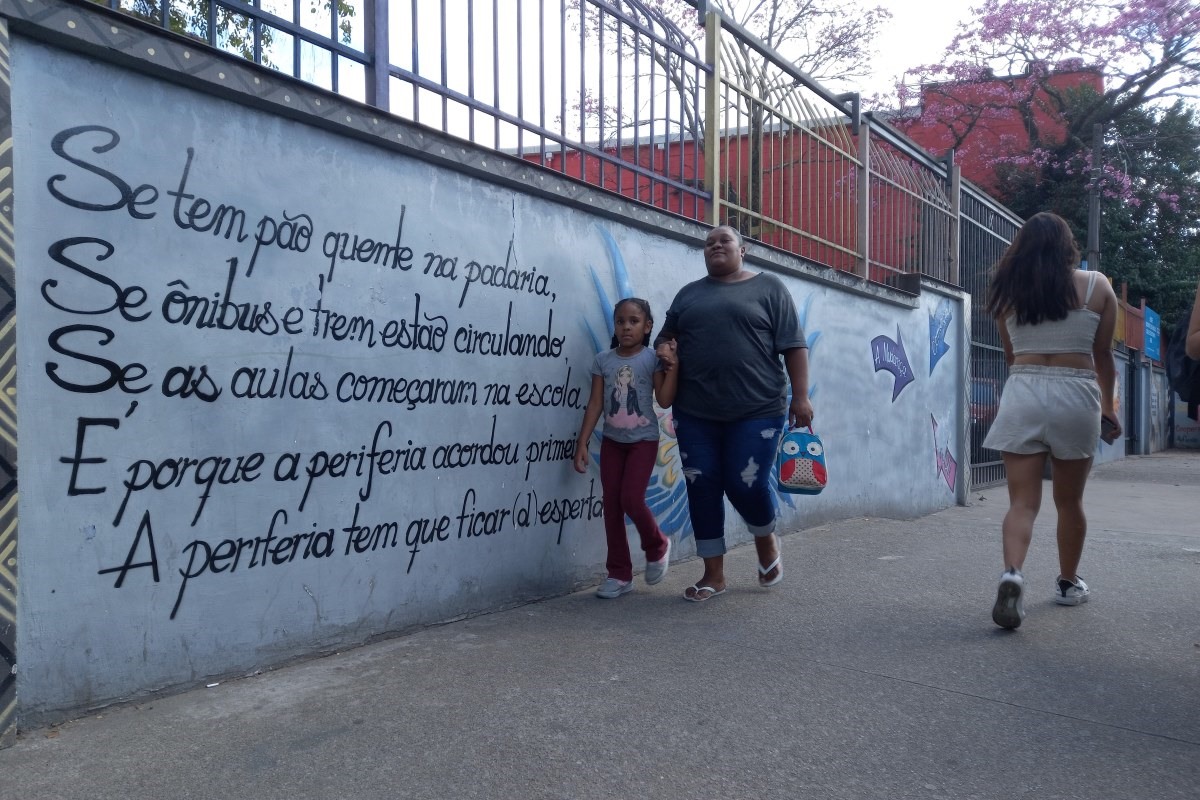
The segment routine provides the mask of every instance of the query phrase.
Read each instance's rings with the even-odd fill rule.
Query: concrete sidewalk
[[[784,536],[785,580],[772,591],[757,588],[753,546],[740,547],[728,558],[729,592],[704,604],[685,603],[680,594],[701,573],[697,562],[675,564],[665,582],[607,602],[587,591],[435,628],[272,672],[24,733],[0,757],[0,797],[24,800],[91,798],[433,798],[724,798],[1040,798],[1198,798],[1200,787],[1200,453],[1172,452],[1097,467],[1086,491],[1090,531],[1081,571],[1093,589],[1092,602],[1073,609],[1054,605],[1050,597],[1057,567],[1049,486],[1025,574],[1030,586],[1027,621],[1016,633],[999,630],[989,616],[1000,570],[999,525],[1007,506],[1004,487],[973,492],[970,505],[914,520],[854,519]]]

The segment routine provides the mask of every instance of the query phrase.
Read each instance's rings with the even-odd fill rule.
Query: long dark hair
[[[986,310],[997,319],[1015,312],[1017,324],[1030,324],[1063,319],[1077,305],[1077,294],[1072,277],[1080,259],[1080,253],[1069,226],[1060,216],[1043,211],[1030,218],[1022,227],[995,267],[988,292]]]
[[[653,327],[653,317],[649,303],[645,299],[634,297],[629,297],[621,300],[615,304],[613,313],[614,321],[617,313],[622,305],[629,304],[634,304],[643,312],[647,320],[651,325],[651,332]],[[651,334],[649,330],[645,336],[643,341],[643,345],[648,347],[651,343]],[[619,346],[619,342],[615,332],[611,341],[610,347],[615,348]]]

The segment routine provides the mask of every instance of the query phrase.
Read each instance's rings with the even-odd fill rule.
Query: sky
[[[875,42],[877,53],[872,60],[873,75],[858,90],[865,96],[890,91],[894,86],[896,78],[908,68],[938,60],[957,31],[958,22],[969,12],[968,4],[931,2],[927,0],[856,0],[858,5],[867,8],[881,5],[892,13],[892,18]]]
[[[866,108],[874,108],[871,97],[890,93],[894,88],[896,79],[908,68],[938,60],[955,34],[960,17],[968,13],[971,0],[961,5],[940,4],[926,0],[847,0],[865,9],[883,5],[893,16],[872,44],[874,54],[871,77],[842,84],[826,83],[834,91],[858,91],[867,102]],[[400,0],[401,8],[417,1],[420,15],[422,69],[435,80],[441,53],[437,43],[444,34],[451,40],[450,50],[459,54],[446,62],[456,89],[466,91],[465,33],[469,27],[465,13],[468,0],[447,0],[449,27],[444,33],[441,28],[439,6],[432,0]],[[501,46],[518,41],[511,15],[503,16],[494,23],[491,18],[491,3],[475,1],[476,28],[486,33],[475,36],[476,62],[487,68],[491,63],[491,25],[496,24]],[[391,17],[392,55],[398,65],[408,67],[411,53],[411,13],[398,13]],[[547,40],[546,53],[536,46],[539,34],[534,26],[526,31],[524,53],[531,61],[527,64],[526,77],[540,73],[546,61],[558,51],[557,40]],[[509,92],[516,82],[511,70],[517,59],[507,54],[501,61],[499,72],[505,74],[498,91]],[[422,120],[436,125],[440,116],[439,102],[431,96],[421,99]],[[412,93],[398,92],[393,97],[397,114],[406,115],[412,102]],[[491,92],[492,77],[481,73],[476,80],[475,90],[485,97]],[[551,68],[547,75],[546,91],[552,98],[557,90],[557,70]],[[539,24],[536,15],[527,13],[526,27]],[[577,75],[579,66],[569,65],[565,72]],[[571,48],[567,48],[568,61],[572,59]],[[550,7],[558,0],[547,0]]]
[[[957,4],[942,4],[929,0],[847,0],[860,8],[885,7],[893,16],[873,42],[872,75],[839,85],[827,81],[827,88],[836,91],[858,91],[869,107],[874,109],[873,96],[891,94],[897,79],[906,69],[938,60],[957,31],[958,22],[969,13],[970,0]],[[400,0],[398,7],[403,13],[393,13],[391,20],[392,55],[394,63],[411,69],[411,2],[420,12],[422,71],[436,81],[441,49],[436,45],[443,34],[440,26],[441,6],[433,0]],[[468,0],[445,0],[453,51],[459,55],[448,60],[447,68],[459,79],[454,88],[465,92],[465,60],[461,53],[466,47],[466,8],[474,7],[478,16],[476,26],[482,34],[476,36],[477,58],[485,66],[490,63],[491,2],[477,0],[469,6]],[[304,78],[326,86],[329,67],[327,58],[314,59],[309,51],[302,59]],[[531,27],[526,33],[527,74],[532,75],[540,71],[547,56],[536,47],[537,31]],[[441,103],[431,96],[422,99],[423,121],[438,125]],[[272,56],[276,63],[287,64],[291,62],[290,37],[279,37],[279,52]],[[353,75],[344,75],[341,90],[361,101],[363,91]],[[393,98],[396,114],[409,115],[412,93],[398,92]],[[512,16],[503,16],[504,34],[498,38],[501,43],[516,41]],[[478,80],[478,90],[486,94],[492,81],[486,75]],[[529,12],[526,26],[537,25],[537,16]],[[501,89],[511,89],[512,81],[506,78]],[[512,67],[511,58],[505,57],[503,67]],[[557,45],[549,43],[550,54],[557,50]],[[554,80],[556,70],[550,69],[549,80]],[[500,7],[504,7],[509,0],[501,0]],[[549,86],[547,90],[552,94],[557,90]],[[546,0],[552,6],[559,0]],[[272,0],[263,0],[265,8]]]
[[[892,18],[875,42],[877,53],[872,62],[873,75],[858,88],[864,97],[889,91],[894,87],[896,78],[907,69],[923,63],[935,62],[940,58],[958,30],[959,22],[967,19],[975,0],[961,0],[956,5],[927,0],[850,0],[865,9],[879,5],[891,12]],[[1200,99],[1200,88],[1183,93],[1195,101]]]

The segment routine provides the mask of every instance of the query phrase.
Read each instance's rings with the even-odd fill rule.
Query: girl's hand
[[[587,472],[589,460],[589,455],[587,450],[586,443],[577,443],[574,461],[574,467],[576,471],[582,474]]]

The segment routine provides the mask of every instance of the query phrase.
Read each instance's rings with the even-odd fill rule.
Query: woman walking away
[[[649,346],[653,320],[648,302],[636,297],[621,300],[614,309],[614,335],[611,349],[597,354],[592,367],[592,389],[575,449],[574,467],[580,473],[586,472],[589,458],[587,444],[602,414],[605,420],[600,456],[605,530],[608,548],[608,576],[595,593],[599,597],[612,600],[632,590],[633,568],[625,524],[626,515],[635,523],[647,561],[645,580],[650,586],[661,581],[667,573],[671,542],[662,532],[644,499],[659,449],[659,426],[653,407],[651,391],[659,395],[661,405],[669,406],[675,390],[675,361],[670,353],[660,360]]]
[[[1024,224],[994,269],[986,309],[996,319],[1010,371],[997,414],[983,447],[1001,451],[1007,475],[1010,505],[1002,526],[1004,565],[992,614],[995,624],[1008,629],[1018,628],[1025,616],[1023,567],[1042,497],[1044,467],[1047,456],[1051,459],[1053,499],[1058,514],[1057,533],[1060,573],[1056,580],[1054,600],[1061,605],[1077,605],[1088,601],[1090,589],[1077,572],[1087,528],[1081,500],[1103,424],[1105,440],[1111,441],[1122,433],[1114,406],[1115,365],[1111,347],[1118,303],[1109,282],[1101,273],[1077,270],[1080,253],[1064,219],[1043,211]]]
[[[808,396],[808,348],[793,301],[782,281],[769,273],[754,273],[743,266],[745,246],[737,229],[719,225],[707,235],[704,252],[707,276],[681,287],[668,311],[657,345],[660,358],[678,357],[678,386],[672,409],[697,551],[704,564],[703,576],[683,594],[690,602],[704,602],[725,592],[725,498],[729,500],[754,537],[758,558],[758,584],[764,588],[778,585],[783,575],[776,528],[777,503],[772,482],[772,467],[778,442],[786,425],[810,425],[814,411]]]

